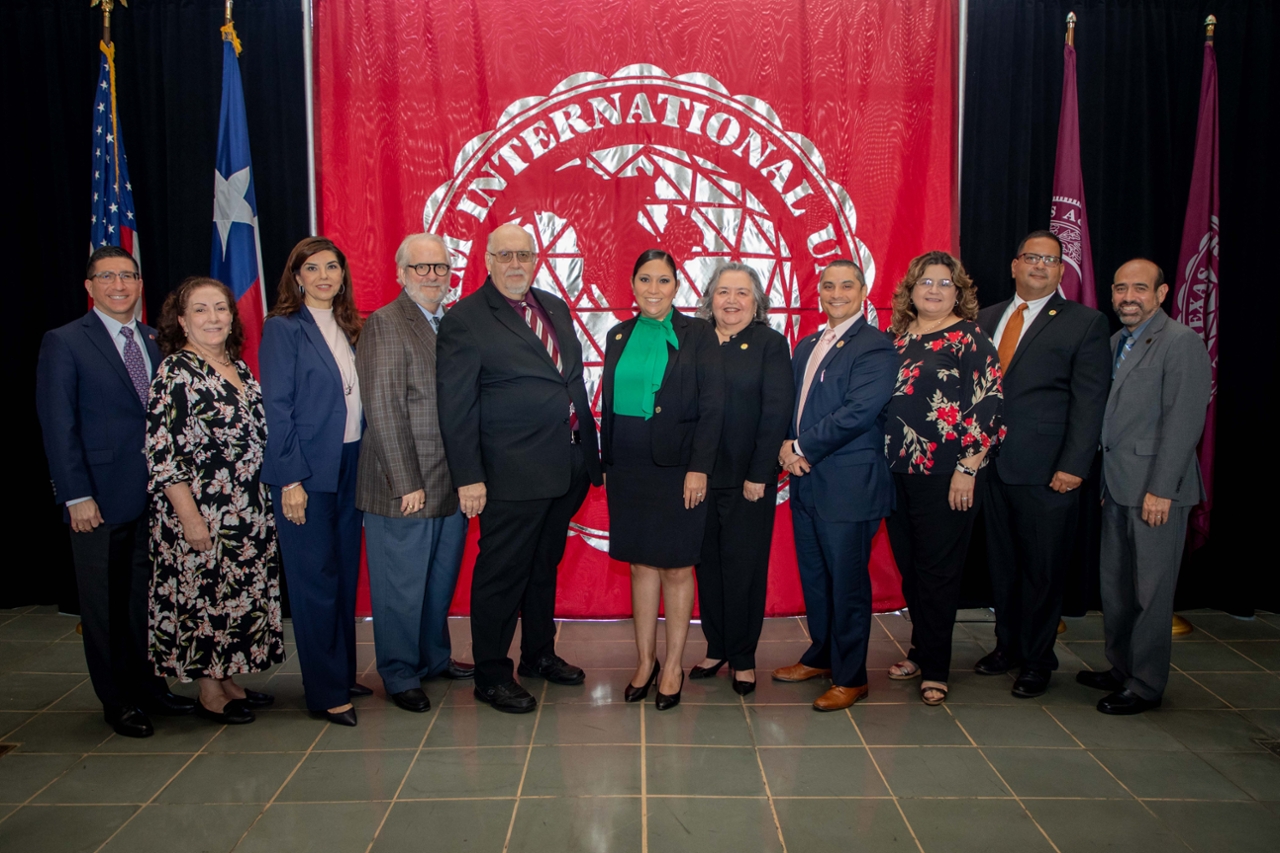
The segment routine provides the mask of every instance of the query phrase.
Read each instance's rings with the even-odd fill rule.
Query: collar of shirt
[[[1154,318],[1155,314],[1153,315],[1130,331],[1128,328],[1122,329],[1122,341],[1126,336],[1135,341],[1139,338]]]
[[[137,327],[136,320],[132,320],[127,324],[123,324],[108,315],[95,306],[93,310],[98,317],[102,321],[113,341],[116,341],[119,336],[120,329],[126,326],[130,328],[141,347],[141,338],[140,331]]]
[[[827,327],[831,330],[835,332],[834,340],[839,340],[859,318],[863,317],[863,312],[859,310],[856,314],[834,327]]]
[[[429,321],[433,319],[436,321],[435,325],[438,325],[444,314],[443,303],[438,307],[435,313],[429,311],[421,305],[415,302],[416,306]]]
[[[1045,296],[1034,300],[1025,300],[1020,296],[1015,294],[1013,301],[1010,307],[1011,310],[1016,310],[1018,306],[1025,303],[1028,306],[1027,311],[1027,316],[1032,316],[1038,313],[1051,298],[1056,295],[1056,290]]]
[[[532,306],[537,310],[541,307],[533,293],[534,288],[532,286],[519,298],[513,299],[506,295],[506,293],[499,290],[503,298],[517,311],[521,311],[521,303],[527,303]]]

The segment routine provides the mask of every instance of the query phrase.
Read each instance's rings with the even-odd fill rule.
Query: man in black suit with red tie
[[[84,285],[95,306],[81,318],[44,334],[37,369],[37,404],[56,502],[64,505],[64,519],[70,523],[72,551],[80,597],[84,648],[90,677],[107,721],[121,736],[148,737],[154,732],[146,712],[171,715],[192,713],[195,701],[172,694],[147,657],[147,612],[151,574],[147,524],[147,464],[144,452],[149,385],[161,358],[154,329],[135,320],[135,310],[143,288],[135,259],[119,247],[105,246],[91,254]]]
[[[976,663],[975,672],[993,676],[1021,667],[1011,692],[1018,698],[1043,695],[1058,664],[1054,651],[1072,533],[1076,527],[1080,488],[1095,459],[1110,382],[1109,326],[1103,313],[1066,299],[1056,290],[1063,274],[1061,242],[1049,231],[1035,231],[1020,242],[1011,267],[1017,290],[1014,298],[979,311],[978,324],[996,344],[1002,368],[1004,400],[1003,417],[1008,431],[988,476],[985,515],[988,540],[988,558],[996,615],[996,649]]]
[[[584,500],[591,484],[602,484],[596,426],[583,380],[582,351],[566,303],[551,293],[531,287],[538,257],[531,234],[511,223],[497,228],[488,238],[486,260],[489,275],[482,287],[456,304],[442,319],[436,341],[439,419],[448,464],[464,515],[479,518],[480,538],[471,591],[471,622],[477,698],[506,713],[525,713],[535,709],[537,700],[516,681],[509,653],[518,617],[522,620],[520,675],[565,684],[581,684],[586,674],[554,654],[554,612],[558,566],[564,552],[569,522]]]

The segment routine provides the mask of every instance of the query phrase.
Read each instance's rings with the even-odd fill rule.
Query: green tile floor
[[[476,705],[469,682],[430,682],[431,713],[412,715],[389,704],[373,667],[372,624],[358,625],[360,679],[378,692],[358,702],[359,727],[334,727],[307,716],[292,642],[285,664],[243,683],[276,693],[278,702],[247,727],[221,727],[193,718],[158,718],[153,739],[120,739],[104,724],[85,671],[75,620],[40,607],[0,612],[0,743],[16,745],[0,758],[0,851],[271,851],[442,851],[872,851],[1268,851],[1280,850],[1280,759],[1258,743],[1280,737],[1280,617],[1268,613],[1246,622],[1214,611],[1187,612],[1197,631],[1174,642],[1173,673],[1163,709],[1134,718],[1111,718],[1092,710],[1100,694],[1074,684],[1075,670],[1103,665],[1101,617],[1071,618],[1058,646],[1061,668],[1044,698],[1018,701],[1010,695],[1011,678],[975,677],[971,664],[993,646],[989,614],[978,610],[957,626],[950,701],[941,708],[920,704],[915,683],[889,682],[884,668],[903,656],[911,625],[900,615],[877,616],[870,650],[871,697],[848,712],[820,715],[808,707],[824,685],[763,682],[745,702],[733,693],[724,672],[713,681],[687,682],[681,707],[665,713],[621,702],[633,657],[630,622],[560,624],[558,650],[589,671],[586,685],[571,688],[528,682],[541,701],[537,714],[510,717]],[[767,622],[758,661],[761,673],[795,661],[807,642],[803,618]],[[452,621],[457,656],[469,659],[469,625]],[[706,648],[696,625],[686,655],[686,668],[701,659]]]

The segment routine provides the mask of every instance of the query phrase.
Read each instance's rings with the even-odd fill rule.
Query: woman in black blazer
[[[706,660],[691,670],[690,678],[711,678],[728,660],[735,692],[745,696],[755,689],[755,653],[764,619],[768,566],[775,513],[779,467],[776,449],[786,437],[795,394],[789,347],[784,336],[767,325],[767,300],[759,275],[746,264],[730,263],[719,266],[704,291],[698,315],[713,320],[725,372],[725,417],[716,462],[710,478],[709,507],[701,557],[696,573],[703,628],[708,643]]]
[[[678,705],[683,681],[682,657],[695,593],[692,565],[699,560],[705,526],[708,476],[714,467],[723,419],[724,389],[720,354],[713,328],[706,321],[684,316],[672,307],[678,287],[676,260],[663,250],[651,249],[641,254],[633,269],[632,286],[640,314],[608,331],[602,387],[602,454],[610,518],[610,557],[631,563],[633,610],[639,665],[625,692],[626,702],[643,701],[652,685],[658,681],[657,708],[663,710]],[[666,605],[666,666],[656,661],[656,631],[660,598]]]

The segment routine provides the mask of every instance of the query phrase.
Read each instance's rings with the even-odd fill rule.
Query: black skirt
[[[691,566],[699,561],[706,522],[707,503],[705,499],[692,510],[685,509],[683,491],[687,469],[682,466],[660,467],[652,461],[651,422],[639,417],[613,415],[612,462],[609,468],[606,492],[610,521],[610,558],[630,563],[638,563],[659,568],[676,568]]]

